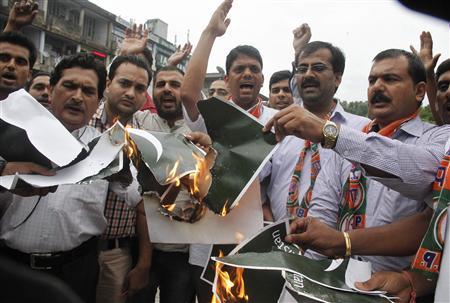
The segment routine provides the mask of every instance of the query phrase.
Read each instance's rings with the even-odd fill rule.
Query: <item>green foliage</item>
[[[361,116],[368,117],[368,102],[366,101],[356,101],[350,102],[344,101],[340,101],[340,103],[347,112]]]
[[[420,116],[423,121],[428,122],[433,124],[437,123],[434,120],[431,110],[429,105],[425,105],[427,106],[422,106],[422,109],[420,113]]]

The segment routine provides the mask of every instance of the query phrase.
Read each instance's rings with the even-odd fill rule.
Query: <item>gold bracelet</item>
[[[345,244],[346,248],[345,255],[344,257],[347,258],[351,256],[351,242],[349,234],[347,232],[343,232],[343,233],[345,240]]]

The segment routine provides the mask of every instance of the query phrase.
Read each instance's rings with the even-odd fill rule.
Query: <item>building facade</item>
[[[108,65],[116,53],[117,49],[124,37],[126,28],[131,27],[131,23],[86,0],[35,0],[39,6],[39,12],[31,26],[26,27],[23,32],[35,43],[39,56],[33,69],[50,72],[62,56],[83,52],[91,53]],[[151,19],[146,22],[147,27],[153,30],[150,35],[148,45],[154,56],[154,69],[164,66],[171,54],[176,50],[176,46],[167,40],[167,24],[160,19]],[[9,11],[13,4],[14,0],[0,0],[0,23],[4,26],[7,20]],[[182,62],[179,67],[185,71],[186,62]]]

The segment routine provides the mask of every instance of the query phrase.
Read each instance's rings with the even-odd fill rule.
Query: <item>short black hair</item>
[[[439,65],[436,71],[436,80],[444,73],[445,73],[450,70],[450,59],[447,59],[440,64]]]
[[[55,67],[50,77],[50,85],[55,86],[61,78],[64,70],[72,68],[77,67],[84,69],[89,69],[94,71],[98,77],[98,86],[97,86],[99,98],[103,97],[103,93],[106,85],[106,76],[107,72],[104,64],[95,58],[92,54],[83,53],[76,54],[64,57]]]
[[[403,56],[408,60],[408,73],[412,79],[415,86],[420,82],[426,82],[426,73],[425,68],[422,62],[418,56],[410,52],[400,49],[387,49],[379,53],[374,57],[373,62],[378,62],[385,59],[397,58]]]
[[[333,68],[333,72],[337,74],[342,76],[344,72],[345,68],[345,56],[341,49],[335,46],[328,42],[320,41],[314,41],[305,45],[301,52],[297,56],[295,59],[296,66],[298,63],[299,57],[307,56],[321,49],[328,49],[331,54],[331,64]]]
[[[129,63],[138,67],[141,68],[145,69],[148,75],[148,81],[147,85],[149,85],[151,81],[152,77],[152,72],[150,68],[146,62],[143,58],[137,55],[120,55],[122,56],[117,56],[111,64],[109,69],[108,78],[109,80],[113,80],[114,77],[116,72],[120,65],[121,65],[125,63]]]
[[[252,58],[256,59],[260,64],[262,69],[263,65],[263,61],[259,51],[255,47],[248,45],[239,45],[231,50],[227,56],[226,59],[226,73],[228,74],[233,63],[237,58],[240,55],[245,55]]]
[[[292,77],[292,73],[288,70],[281,70],[283,71],[278,71],[272,74],[272,75],[269,82],[269,90],[271,89],[272,85],[286,79],[288,80]]]
[[[0,34],[0,43],[5,42],[3,43],[8,43],[20,46],[25,48],[29,51],[29,55],[28,59],[29,63],[29,68],[32,69],[36,61],[37,56],[37,52],[36,48],[34,44],[29,38],[22,34],[18,32],[4,32]]]
[[[28,81],[27,82],[25,88],[28,92],[35,78],[42,76],[46,76],[50,77],[50,73],[42,71],[38,71],[38,72],[33,73],[31,79]]]
[[[157,80],[157,76],[160,72],[167,71],[175,71],[179,73],[184,77],[185,73],[182,70],[175,66],[170,65],[166,65],[158,69],[155,73],[154,78],[155,80],[153,84],[155,84],[156,78]]]

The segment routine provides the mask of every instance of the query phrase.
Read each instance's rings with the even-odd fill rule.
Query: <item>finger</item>
[[[142,38],[148,39],[149,31],[148,27],[147,29],[146,27],[143,32]]]
[[[226,27],[227,29],[230,24],[231,20],[232,19],[229,18],[225,19],[224,23]]]
[[[385,280],[383,277],[383,275],[381,274],[376,273],[368,280],[364,282],[356,282],[355,284],[356,288],[367,291],[376,290],[381,288],[384,286]]]
[[[131,29],[130,28],[126,28],[125,33],[125,38],[126,38],[130,37],[131,33]]]
[[[35,173],[46,176],[51,176],[55,175],[55,172],[44,167],[34,163],[30,163],[29,166],[30,172]]]
[[[410,44],[410,49],[413,54],[417,56],[418,54],[417,50],[411,45]]]
[[[275,121],[274,127],[275,131],[275,135],[277,142],[279,142],[283,140],[286,135],[286,133],[282,125],[279,124],[278,121]]]
[[[289,233],[298,233],[302,232],[306,230],[308,225],[310,221],[310,219],[306,218],[297,218],[290,224],[289,229]]]
[[[297,244],[297,245],[301,246],[305,250],[309,248],[308,246],[308,242],[307,237],[304,233],[300,234],[290,234],[286,236],[284,240],[289,243]]]
[[[436,67],[437,62],[441,55],[442,54],[437,54],[433,57],[432,62],[431,66],[433,67],[434,70],[435,65]]]
[[[198,132],[192,132],[184,136],[195,144],[196,144],[205,145],[203,146],[211,145],[211,142],[208,136],[202,133]]]
[[[271,131],[271,130],[275,123],[275,116],[271,118],[265,125],[262,130],[263,132],[267,132]]]

